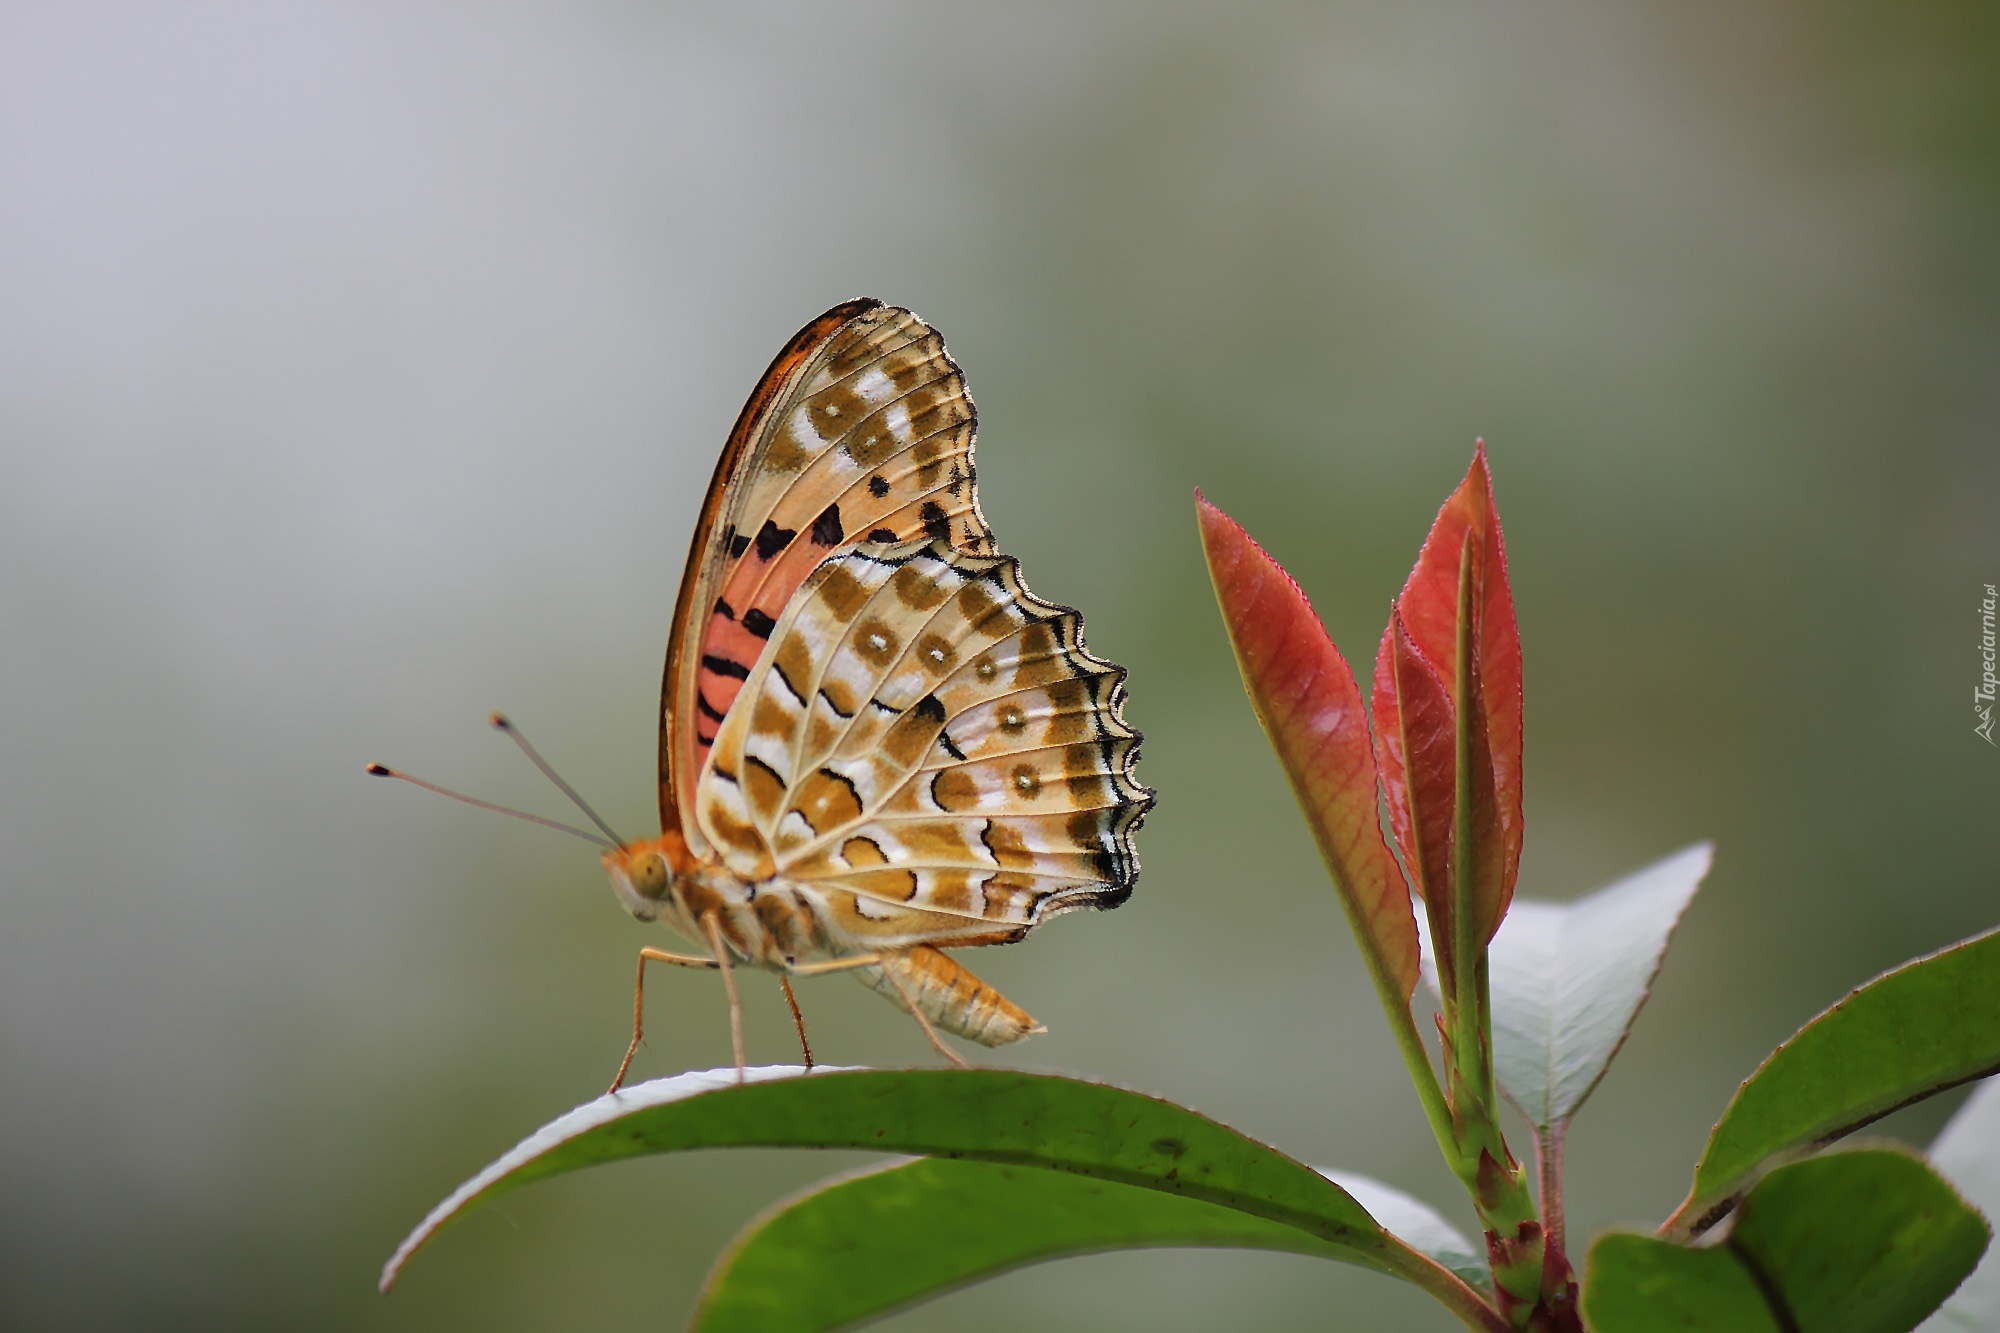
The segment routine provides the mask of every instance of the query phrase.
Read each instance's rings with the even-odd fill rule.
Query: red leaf
[[[1213,582],[1250,700],[1290,780],[1372,971],[1393,985],[1406,1005],[1418,978],[1418,941],[1407,885],[1381,834],[1377,779],[1366,711],[1353,675],[1295,582],[1239,526],[1197,493],[1198,522]]]
[[[1411,823],[1408,833],[1398,830],[1408,862],[1419,878],[1418,890],[1431,902],[1449,903],[1451,896],[1450,844],[1455,812],[1455,710],[1445,674],[1427,660],[1408,633],[1405,621],[1394,611],[1387,633],[1393,692],[1397,699],[1395,749],[1404,766],[1405,816]]]
[[[1474,852],[1472,904],[1475,915],[1471,930],[1473,938],[1485,943],[1493,938],[1511,900],[1513,886],[1507,853],[1491,750],[1488,714],[1484,700],[1483,668],[1477,655],[1471,659],[1467,697],[1472,702],[1469,789]],[[1475,613],[1475,632],[1480,627]]]
[[[1482,441],[1465,480],[1441,509],[1395,608],[1410,638],[1425,660],[1435,665],[1448,692],[1456,696],[1457,618],[1461,557],[1469,537],[1473,543],[1475,616],[1479,636],[1475,687],[1481,706],[1502,855],[1498,868],[1500,901],[1490,919],[1495,927],[1517,876],[1522,834],[1522,672],[1520,642],[1508,578],[1500,521],[1492,502],[1490,473]],[[1408,858],[1411,854],[1409,796],[1392,668],[1393,629],[1385,635],[1377,658],[1373,707],[1384,786],[1393,826]]]

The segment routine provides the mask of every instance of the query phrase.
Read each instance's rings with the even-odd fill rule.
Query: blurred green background
[[[527,1130],[602,1089],[624,1045],[636,926],[573,841],[363,777],[371,759],[560,816],[560,801],[482,721],[503,707],[629,837],[650,827],[658,664],[700,488],[744,394],[790,332],[833,301],[865,293],[912,306],[944,330],[981,406],[985,512],[1040,594],[1086,608],[1092,647],[1129,667],[1145,777],[1161,791],[1133,900],[974,961],[1053,1030],[1006,1058],[1170,1094],[1315,1161],[1373,1172],[1468,1219],[1423,1126],[1314,853],[1240,691],[1199,558],[1189,496],[1198,483],[1295,572],[1344,649],[1365,661],[1435,508],[1489,440],[1526,645],[1528,833],[1521,892],[1562,899],[1704,836],[1719,857],[1623,1057],[1585,1111],[1570,1153],[1573,1231],[1658,1219],[1678,1201],[1706,1127],[1762,1053],[1852,984],[2000,919],[2000,755],[1972,734],[1979,588],[2000,578],[2000,22],[1991,8],[1916,4],[823,6],[13,3],[0,8],[0,1207],[0,1322],[11,1328],[674,1328],[733,1230],[781,1193],[858,1159],[768,1153],[658,1161],[544,1183],[464,1221],[379,1298],[376,1266],[432,1202]],[[894,1329],[1453,1328],[1384,1277],[1271,1255],[1151,1253],[1036,1268],[897,1317]],[[825,1059],[887,1064],[928,1058],[909,1021],[837,976],[803,987]],[[722,999],[709,977],[660,977],[645,1076],[728,1061]],[[781,1002],[768,982],[748,989],[753,1059],[787,1058]],[[1955,1097],[1886,1126],[1923,1142]]]

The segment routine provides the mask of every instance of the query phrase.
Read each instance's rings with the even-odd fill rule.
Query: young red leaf
[[[1402,762],[1403,801],[1397,833],[1408,865],[1417,876],[1431,926],[1441,978],[1455,977],[1451,846],[1455,819],[1455,711],[1444,677],[1413,642],[1399,613],[1393,613],[1386,637],[1390,694],[1399,701],[1394,713],[1395,734],[1378,733],[1378,751],[1390,747]]]
[[[1460,693],[1460,718],[1466,725],[1467,768],[1459,792],[1469,808],[1472,858],[1468,867],[1454,859],[1455,875],[1469,873],[1470,887],[1459,896],[1470,905],[1469,937],[1483,944],[1493,938],[1511,900],[1513,887],[1492,754],[1488,711],[1485,704],[1484,667],[1477,651],[1460,654],[1465,676]],[[1461,558],[1461,615],[1469,614],[1471,629],[1470,644],[1478,644],[1482,629],[1482,610],[1476,598],[1476,573],[1472,538],[1468,536]],[[1454,839],[1467,830],[1454,828]]]
[[[1502,848],[1501,866],[1502,899],[1512,894],[1522,839],[1522,675],[1520,643],[1507,574],[1501,526],[1492,502],[1490,474],[1482,441],[1464,481],[1442,507],[1396,606],[1414,645],[1442,672],[1448,694],[1456,694],[1456,650],[1460,562],[1468,537],[1472,538],[1478,630],[1478,678]],[[1396,833],[1408,853],[1409,796],[1392,668],[1392,634],[1386,632],[1378,655],[1372,704],[1385,791]]]
[[[1233,521],[1197,493],[1198,522],[1214,586],[1250,700],[1294,788],[1372,972],[1407,1005],[1419,975],[1418,940],[1407,885],[1382,836],[1378,811],[1377,778],[1366,713],[1354,677],[1296,583]]]

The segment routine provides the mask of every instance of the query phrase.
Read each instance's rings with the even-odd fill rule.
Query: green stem
[[[1469,1169],[1460,1151],[1450,1109],[1426,1045],[1418,1028],[1407,997],[1397,1004],[1393,988],[1386,984],[1386,978],[1378,978],[1378,989],[1391,1029],[1444,1160],[1462,1180],[1469,1180],[1476,1169],[1476,1161]]]
[[[1323,860],[1362,953],[1363,959],[1425,1114],[1447,1164],[1464,1179],[1451,1112],[1428,1051],[1415,1022],[1410,1003],[1411,995],[1389,976],[1370,927],[1361,914],[1359,901],[1336,858],[1323,854]]]

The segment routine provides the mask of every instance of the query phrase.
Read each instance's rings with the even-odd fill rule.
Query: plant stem
[[[1378,989],[1391,1030],[1443,1157],[1461,1179],[1470,1179],[1461,1159],[1451,1112],[1406,996],[1397,1004],[1393,988],[1386,978],[1378,977]]]
[[[1561,1175],[1566,1134],[1566,1124],[1559,1124],[1538,1131],[1536,1137],[1536,1152],[1540,1207],[1547,1244],[1559,1250],[1565,1247],[1564,1213]]]

